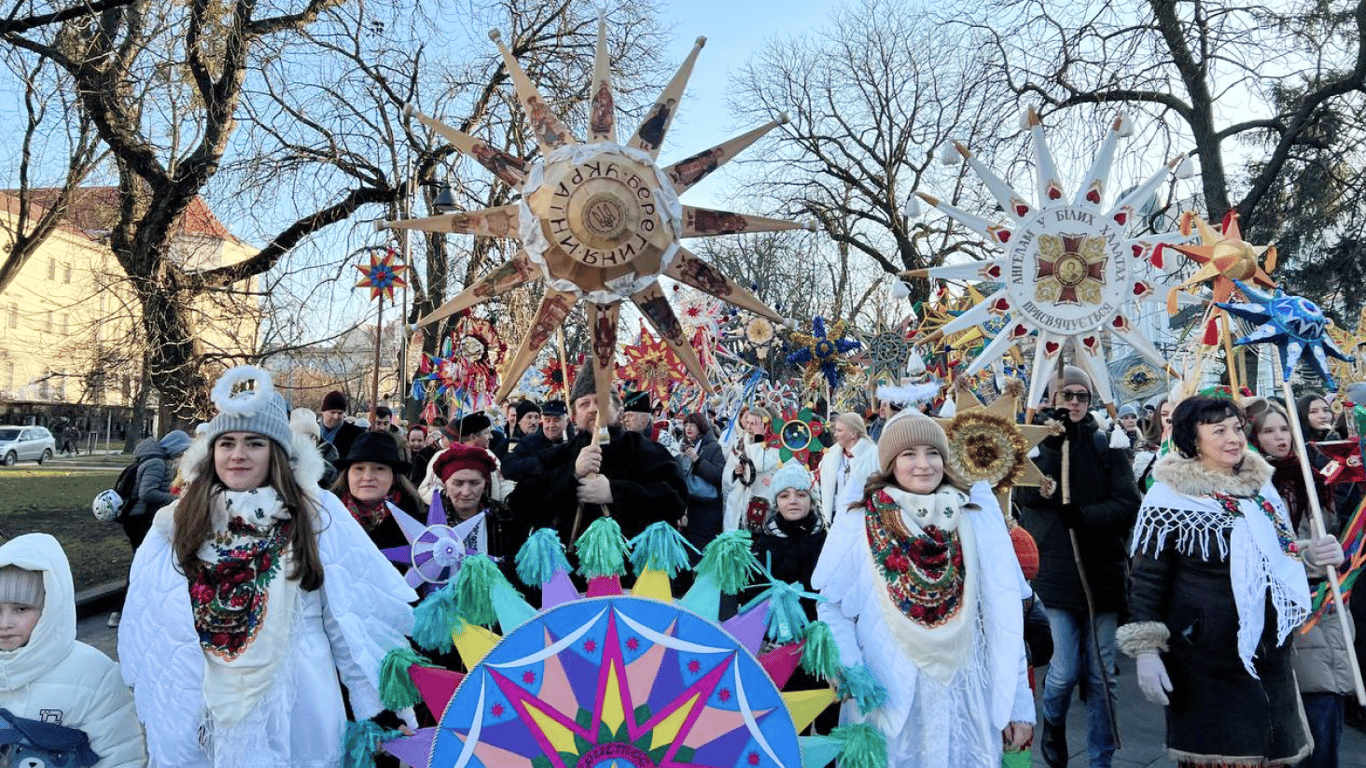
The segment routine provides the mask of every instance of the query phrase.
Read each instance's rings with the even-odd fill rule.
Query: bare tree
[[[943,148],[956,138],[991,152],[1002,89],[985,71],[968,33],[954,34],[903,0],[862,0],[840,10],[822,31],[770,43],[742,71],[733,111],[746,122],[787,112],[792,119],[777,138],[766,142],[767,154],[757,153],[749,165],[775,213],[813,216],[821,230],[839,246],[838,260],[858,254],[860,263],[891,274],[938,264],[953,251],[969,246],[932,225],[904,215],[913,191],[958,189],[955,173],[940,166],[938,159]],[[928,284],[916,281],[913,298],[928,296]],[[861,268],[846,263],[835,268],[841,275]]]

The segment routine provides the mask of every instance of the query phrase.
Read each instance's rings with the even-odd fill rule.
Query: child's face
[[[43,609],[25,604],[9,602],[0,602],[0,650],[13,651],[26,645],[42,613]]]

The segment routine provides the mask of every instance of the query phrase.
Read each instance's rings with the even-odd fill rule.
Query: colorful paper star
[[[1217,305],[1238,317],[1260,325],[1251,332],[1236,341],[1237,345],[1271,343],[1276,345],[1283,368],[1282,376],[1287,382],[1306,349],[1310,352],[1310,364],[1332,389],[1334,385],[1327,361],[1328,356],[1348,362],[1353,359],[1343,353],[1325,332],[1327,320],[1321,309],[1314,303],[1302,297],[1290,295],[1278,288],[1271,294],[1261,292],[1240,281],[1233,281],[1251,303],[1221,303]]]
[[[357,265],[357,269],[362,273],[363,277],[355,286],[370,289],[372,301],[381,296],[389,300],[393,299],[395,288],[406,286],[406,282],[400,275],[409,267],[397,262],[398,253],[390,248],[385,248],[382,255],[379,250],[371,250],[368,264]]]
[[[813,321],[813,334],[793,333],[791,339],[799,348],[787,357],[787,361],[804,367],[807,386],[813,386],[817,376],[823,377],[832,389],[837,389],[851,363],[843,357],[849,352],[861,347],[860,341],[845,336],[846,326],[845,321],[838,321],[827,329],[824,317],[817,316]]]

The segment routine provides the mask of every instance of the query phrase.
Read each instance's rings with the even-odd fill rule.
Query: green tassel
[[[839,674],[838,694],[841,698],[850,697],[856,701],[861,714],[865,716],[885,703],[887,696],[887,691],[866,666],[861,663],[851,666],[842,667]]]
[[[838,646],[829,625],[822,621],[815,621],[808,624],[804,631],[804,645],[800,663],[803,670],[812,675],[826,681],[838,679],[841,666]]]
[[[452,635],[462,622],[456,599],[454,583],[446,585],[427,595],[414,609],[414,628],[412,634],[413,641],[422,648],[448,653],[453,649]]]
[[[758,562],[751,550],[751,534],[747,531],[731,531],[718,536],[706,546],[701,560],[696,569],[697,573],[709,576],[721,592],[728,595],[733,595],[749,584],[752,572],[761,572]]]
[[[771,586],[748,604],[745,611],[768,599],[770,608],[766,637],[779,644],[786,644],[798,637],[810,622],[802,605],[800,586],[773,580]]]
[[[456,601],[461,617],[466,621],[489,628],[497,622],[497,615],[493,605],[492,596],[495,588],[505,585],[511,588],[495,563],[487,555],[471,555],[462,561],[460,570],[454,582],[455,586]]]
[[[393,648],[385,655],[381,663],[379,692],[381,701],[387,709],[395,712],[415,705],[421,700],[420,694],[409,673],[409,668],[413,666],[432,666],[432,662],[419,654],[411,648],[406,646]]]
[[[364,720],[359,722],[347,721],[344,732],[342,768],[371,768],[375,765],[374,756],[382,742],[403,736],[402,731],[386,729],[371,720]]]
[[[631,551],[631,561],[637,575],[648,569],[664,571],[671,580],[683,569],[689,565],[688,549],[696,550],[676,528],[663,520],[650,525],[640,534],[630,541]]]
[[[578,573],[589,579],[601,577],[619,576],[625,573],[625,554],[628,543],[622,534],[618,523],[610,517],[600,517],[593,521],[579,538],[576,544],[580,565]]]
[[[523,584],[540,587],[549,581],[557,570],[569,573],[571,568],[565,554],[565,549],[555,528],[542,528],[533,532],[522,546],[516,556],[516,571]]]
[[[830,736],[841,743],[841,752],[835,764],[840,768],[887,768],[887,747],[885,737],[879,729],[867,723],[860,723],[836,727],[831,731]]]

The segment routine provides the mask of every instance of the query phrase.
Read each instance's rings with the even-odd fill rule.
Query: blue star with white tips
[[[1235,341],[1237,345],[1268,343],[1276,344],[1283,367],[1283,379],[1288,380],[1307,349],[1310,353],[1309,362],[1331,390],[1336,387],[1328,369],[1327,355],[1345,362],[1354,362],[1325,334],[1327,319],[1318,305],[1305,298],[1288,294],[1278,287],[1273,294],[1268,294],[1236,280],[1236,285],[1251,303],[1216,303],[1222,308],[1240,318],[1260,325],[1251,332]]]

